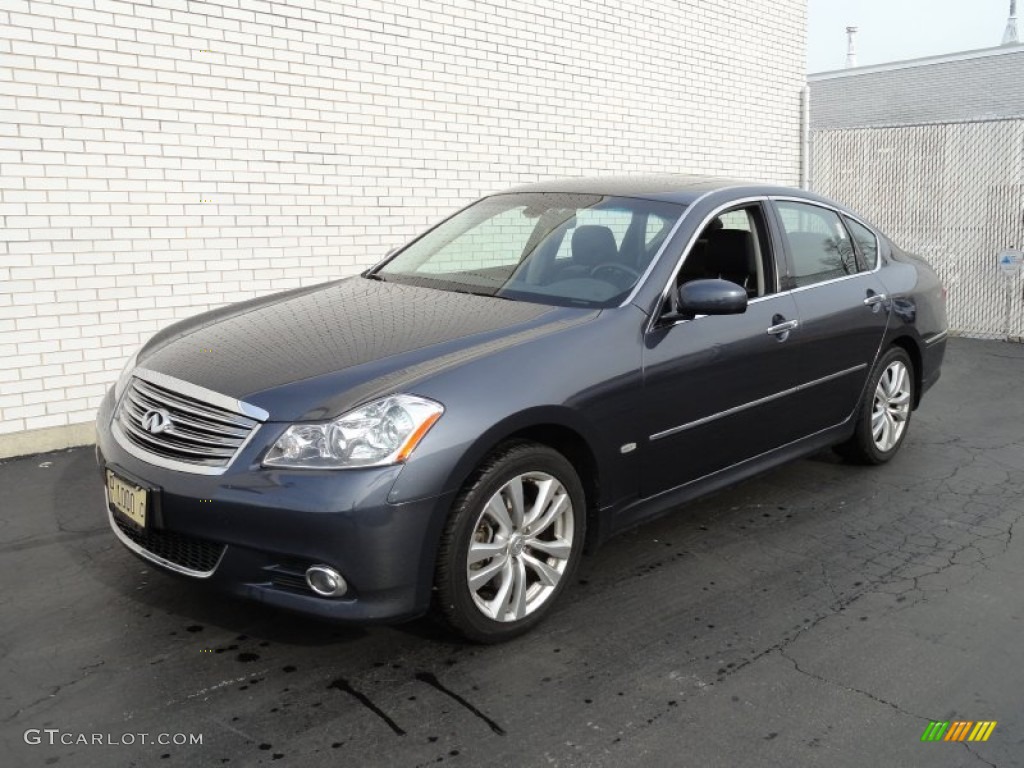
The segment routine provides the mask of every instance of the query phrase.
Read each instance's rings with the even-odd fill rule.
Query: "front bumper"
[[[114,401],[109,392],[98,413],[96,458],[101,472],[108,467],[130,480],[157,490],[150,507],[149,527],[143,536],[105,511],[115,535],[137,555],[163,568],[197,578],[230,593],[282,608],[333,620],[362,622],[403,620],[423,614],[429,606],[437,544],[454,493],[395,505],[387,499],[401,466],[338,471],[270,470],[258,465],[261,441],[242,450],[224,475],[202,475],[154,466],[126,451],[112,436],[109,426]],[[334,566],[350,585],[343,598],[320,598],[304,584],[304,570],[315,563]]]

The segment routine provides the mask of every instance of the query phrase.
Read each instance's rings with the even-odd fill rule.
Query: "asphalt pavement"
[[[593,766],[929,766],[1024,766],[1024,485],[1024,345],[952,340],[942,379],[926,397],[899,456],[882,468],[848,467],[828,452],[782,467],[617,538],[587,559],[560,609],[534,633],[499,647],[461,644],[424,619],[404,626],[344,627],[325,625],[211,593],[202,585],[161,573],[134,558],[115,540],[105,520],[101,483],[90,448],[0,462],[0,764],[7,766]],[[997,721],[988,742],[920,741],[931,721]],[[197,738],[202,744],[152,743]]]

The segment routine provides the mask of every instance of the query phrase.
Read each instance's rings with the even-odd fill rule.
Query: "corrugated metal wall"
[[[952,333],[982,338],[1024,340],[1024,273],[1007,274],[999,269],[997,257],[1001,250],[1024,247],[1024,119],[1015,119],[906,126],[823,130],[812,132],[812,189],[849,205],[890,236],[898,245],[931,261],[949,291],[950,328]]]

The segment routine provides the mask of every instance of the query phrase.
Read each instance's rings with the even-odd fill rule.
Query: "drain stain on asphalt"
[[[435,688],[445,694],[464,707],[488,725],[493,732],[499,735],[507,734],[503,728],[460,695],[441,684],[434,674],[427,672],[418,672],[415,678]]]
[[[407,733],[400,727],[384,712],[378,707],[363,693],[354,689],[344,678],[338,678],[328,685],[328,689],[337,689],[350,695],[361,703],[386,723],[397,735],[403,736]]]

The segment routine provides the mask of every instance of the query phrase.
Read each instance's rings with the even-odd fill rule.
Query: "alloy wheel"
[[[571,499],[564,485],[550,474],[534,471],[518,475],[504,484],[485,504],[476,522],[468,550],[466,564],[469,589],[475,605],[484,616],[500,623],[517,621],[534,612],[550,598],[561,579],[570,560],[574,541],[574,517]]]
[[[911,409],[911,384],[909,372],[905,364],[900,360],[895,360],[886,367],[876,387],[873,404],[871,426],[873,442],[880,452],[890,452],[899,442],[906,428]]]

